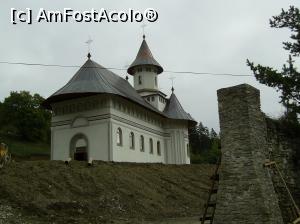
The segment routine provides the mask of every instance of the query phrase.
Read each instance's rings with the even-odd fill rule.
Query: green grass
[[[42,143],[38,142],[38,143],[33,142],[29,142],[16,139],[12,138],[8,138],[6,137],[0,136],[0,142],[3,142],[8,145],[9,153],[10,153],[14,156],[22,157],[39,156],[45,156],[50,154],[50,145],[46,143]]]
[[[218,160],[218,159],[221,155],[221,153],[219,149],[210,149],[212,150],[205,151],[199,154],[191,154],[191,163],[194,164],[216,164]]]

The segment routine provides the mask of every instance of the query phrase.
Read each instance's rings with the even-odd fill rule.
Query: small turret
[[[134,77],[134,87],[141,96],[160,111],[164,111],[163,110],[166,104],[166,95],[159,91],[158,84],[158,74],[162,73],[163,69],[161,65],[155,60],[145,39],[145,35],[143,35],[143,40],[137,55],[135,59],[126,72]]]
[[[162,67],[154,58],[151,52],[145,39],[145,35],[143,35],[143,40],[137,55],[135,59],[131,65],[129,67],[127,71],[129,74],[134,76],[134,88],[139,92],[145,91],[149,91],[158,90],[158,86],[157,75],[163,72],[163,68]]]

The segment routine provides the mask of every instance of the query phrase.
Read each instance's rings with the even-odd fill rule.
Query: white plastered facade
[[[147,163],[182,164],[189,164],[190,160],[188,150],[188,121],[173,120],[160,115],[126,99],[118,96],[106,94],[100,94],[95,96],[85,97],[51,104],[53,111],[51,134],[51,160],[66,160],[73,157],[74,149],[79,144],[87,146],[87,159],[107,161]],[[131,148],[130,135],[132,132],[134,136],[134,147]],[[118,129],[121,130],[121,144],[118,143]],[[141,136],[143,136],[144,142],[143,150],[141,150]],[[150,139],[152,139],[153,145],[153,153],[150,149]]]

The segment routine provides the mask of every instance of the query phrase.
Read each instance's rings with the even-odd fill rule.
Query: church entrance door
[[[74,154],[74,160],[83,161],[87,161],[87,151],[86,147],[77,147]]]
[[[88,161],[88,141],[86,136],[82,134],[77,134],[71,139],[70,146],[70,155],[74,160],[83,161]]]

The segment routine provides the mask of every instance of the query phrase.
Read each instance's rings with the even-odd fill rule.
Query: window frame
[[[157,141],[157,155],[160,156],[161,156],[161,148],[160,141]]]
[[[129,137],[129,148],[134,150],[135,148],[135,137],[133,132],[130,132]]]
[[[150,154],[154,154],[153,145],[153,140],[151,137],[149,140],[149,152]]]
[[[140,135],[140,150],[141,152],[145,152],[145,147],[144,140],[144,136],[142,135]]]
[[[122,130],[119,126],[117,129],[117,144],[118,146],[122,146],[123,144],[123,138],[122,134],[123,136]]]

